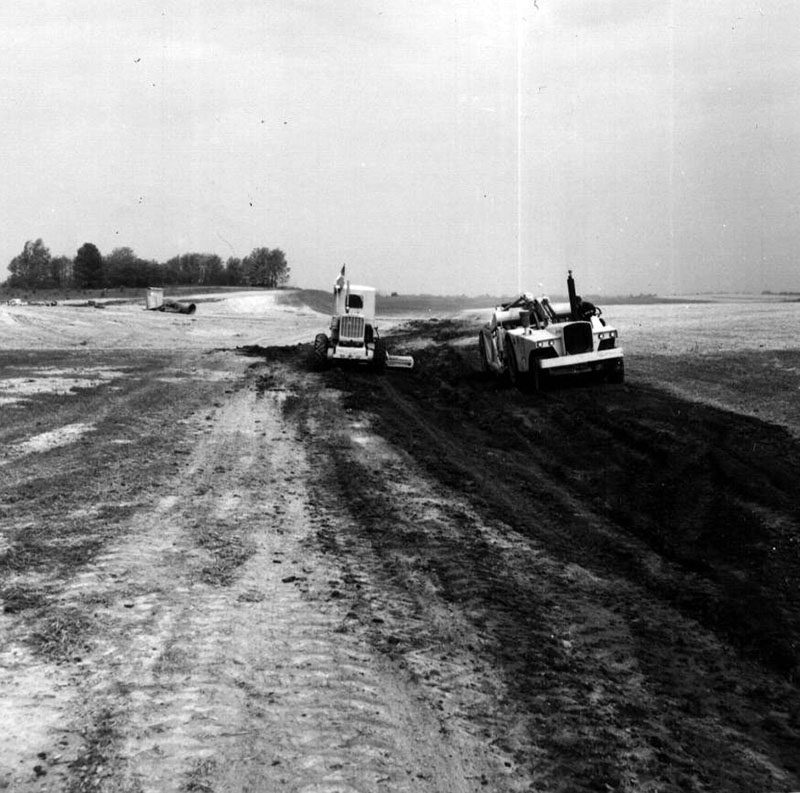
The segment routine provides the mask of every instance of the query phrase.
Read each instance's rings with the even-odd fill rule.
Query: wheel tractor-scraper
[[[508,378],[513,384],[538,392],[556,378],[586,373],[595,373],[610,383],[621,384],[624,380],[624,353],[618,342],[618,331],[602,318],[601,309],[577,296],[571,270],[567,279],[569,303],[551,303],[546,296],[538,297],[525,293],[495,309],[489,322],[479,332],[478,343],[483,371]]]
[[[330,335],[323,333],[317,334],[314,343],[314,357],[317,364],[323,366],[331,362],[350,362],[367,364],[377,371],[387,368],[413,369],[414,361],[411,356],[392,355],[387,352],[385,342],[380,336],[375,321],[376,291],[373,287],[351,284],[345,277],[344,265],[333,287],[333,313],[330,324]]]

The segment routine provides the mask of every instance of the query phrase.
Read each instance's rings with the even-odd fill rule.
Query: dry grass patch
[[[211,555],[211,561],[202,568],[201,579],[206,583],[218,586],[230,586],[235,579],[237,571],[255,552],[255,543],[235,533],[230,533],[226,527],[215,527],[213,528],[201,528],[197,536],[198,545]]]
[[[57,609],[50,607],[47,614],[41,617],[29,638],[29,642],[36,652],[54,662],[73,661],[89,650],[89,636],[92,632],[93,622],[84,612],[74,608]]]

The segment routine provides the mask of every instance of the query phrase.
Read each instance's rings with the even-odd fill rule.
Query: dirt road
[[[800,644],[799,441],[779,424],[711,407],[637,380],[612,388],[582,383],[533,398],[480,377],[470,327],[454,322],[409,323],[393,343],[415,349],[417,369],[375,377],[356,370],[313,371],[305,345],[164,349],[104,349],[5,353],[6,368],[25,380],[65,380],[69,390],[32,393],[2,428],[0,722],[14,727],[0,734],[0,789],[31,791],[788,791],[800,789]]]

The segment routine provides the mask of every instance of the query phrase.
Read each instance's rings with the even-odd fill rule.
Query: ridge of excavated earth
[[[415,369],[377,374],[357,368],[315,369],[309,361],[312,318],[298,317],[276,344],[135,348],[9,351],[5,358],[11,421],[0,427],[0,598],[0,721],[0,789],[16,791],[207,791],[570,791],[800,791],[800,543],[798,539],[800,448],[791,413],[758,416],[754,398],[740,411],[725,409],[721,390],[705,401],[676,381],[668,389],[635,374],[621,387],[581,381],[534,396],[481,375],[470,325],[454,321],[409,322],[389,339],[393,349],[414,351]],[[704,380],[722,384],[731,363],[723,355],[703,361]],[[782,350],[778,361],[787,379],[800,363],[798,352]],[[648,358],[641,370],[651,374],[673,362]]]

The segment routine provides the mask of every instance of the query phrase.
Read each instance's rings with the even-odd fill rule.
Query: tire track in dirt
[[[435,376],[397,381],[397,388],[381,391],[381,385],[360,380],[350,388],[353,405],[379,405],[381,431],[416,454],[437,478],[456,489],[473,490],[490,511],[505,512],[514,526],[523,530],[526,523],[565,557],[597,570],[627,568],[627,575],[641,575],[641,545],[665,562],[677,566],[683,579],[668,595],[690,614],[789,678],[797,673],[800,654],[800,598],[792,583],[800,573],[798,533],[800,457],[797,444],[783,428],[680,399],[644,386],[604,389],[585,383],[536,397],[501,388],[476,374],[477,357],[470,349],[441,345],[422,353],[423,363]],[[658,593],[667,582],[658,576],[652,585]],[[569,531],[564,530],[565,515],[569,517]]]
[[[485,728],[494,721],[518,767],[548,790],[592,790],[603,784],[621,790],[724,789],[734,791],[793,789],[797,782],[798,695],[794,685],[741,659],[719,636],[676,608],[669,594],[688,582],[698,594],[703,582],[609,522],[582,490],[562,482],[569,464],[548,472],[529,438],[545,431],[532,405],[525,414],[517,394],[499,394],[494,408],[466,381],[460,395],[446,365],[432,377],[432,365],[417,383],[400,376],[376,378],[351,369],[325,373],[323,382],[346,391],[343,414],[329,415],[316,404],[296,407],[296,418],[334,459],[331,467],[320,466],[318,497],[330,508],[330,493],[340,492],[340,528],[319,534],[319,543],[346,563],[362,600],[362,624],[377,612],[380,621],[371,638],[400,664],[415,669],[447,668],[453,656],[459,658],[456,689],[462,698],[478,669],[492,669],[489,718],[452,704],[447,715]],[[375,454],[376,443],[360,426],[378,428],[409,451]],[[420,475],[416,460],[450,487],[439,491]],[[505,420],[493,442],[471,428]],[[589,404],[575,410],[574,422],[592,417]],[[447,634],[436,620],[443,613],[457,629]],[[467,518],[473,504],[483,517]],[[585,472],[581,467],[571,471],[577,482]],[[490,452],[504,447],[508,460]],[[516,438],[507,427],[519,427]]]
[[[435,532],[443,532],[451,543],[454,512],[470,524],[476,518],[444,498],[408,467],[359,415],[342,413],[337,392],[316,393],[314,382],[287,370],[281,376],[294,383],[297,394],[315,394],[311,403],[301,398],[291,405],[290,411],[313,449],[310,481],[314,483],[312,497],[318,514],[323,516],[307,544],[322,549],[342,570],[337,596],[350,604],[339,630],[360,636],[382,654],[396,677],[405,678],[438,719],[439,731],[462,749],[462,758],[471,758],[467,775],[470,790],[519,791],[530,789],[531,777],[515,762],[514,718],[518,715],[512,698],[483,651],[486,640],[463,613],[464,604],[455,604],[440,597],[440,589],[418,557],[418,546],[436,543]],[[385,533],[382,521],[390,515],[401,541]],[[442,790],[462,789],[456,777],[450,776]],[[462,578],[465,588],[474,587],[476,581],[466,571]],[[370,493],[372,497],[354,498],[354,490]],[[380,470],[381,485],[371,478]]]
[[[608,696],[598,684],[593,704],[580,704],[580,685],[560,679],[573,667],[573,644],[588,644],[582,628],[566,621],[570,610],[592,613],[593,644],[611,656],[632,641],[623,619],[590,605],[606,584],[576,565],[566,568],[536,544],[503,524],[489,525],[451,492],[444,493],[420,476],[413,462],[399,454],[369,430],[369,422],[354,412],[348,416],[320,414],[318,402],[301,420],[309,422],[309,432],[323,448],[335,449],[333,471],[319,473],[317,496],[332,511],[331,493],[341,493],[337,526],[319,531],[319,542],[348,566],[347,582],[359,592],[352,616],[362,626],[377,623],[366,631],[373,643],[420,682],[450,728],[472,736],[492,771],[485,780],[492,790],[526,790],[534,779],[547,790],[561,778],[584,784],[643,784],[653,751],[645,736],[629,737],[616,746],[593,735],[598,721],[619,732],[618,702],[650,702],[637,668],[616,668],[593,657],[595,672],[585,680],[603,680],[614,689]],[[585,711],[606,707],[607,715],[578,733],[571,733],[569,716],[560,715],[562,710]],[[577,741],[583,747],[573,769],[565,768],[567,750]],[[576,579],[595,582],[579,599],[571,592]],[[558,724],[560,744],[552,741],[554,711]],[[535,694],[517,681],[535,679]]]
[[[309,547],[307,537],[325,516],[309,512],[305,449],[283,420],[281,405],[293,396],[282,388],[258,390],[252,386],[238,391],[207,420],[194,419],[197,442],[168,493],[130,519],[124,537],[106,548],[62,591],[58,608],[92,610],[91,644],[71,678],[76,695],[62,711],[63,735],[59,761],[48,766],[48,776],[19,790],[152,791],[279,789],[295,791],[464,791],[478,789],[462,766],[476,764],[462,745],[442,735],[438,717],[359,634],[343,630],[348,606],[332,594],[340,591],[339,572]]]
[[[299,361],[299,348],[287,348],[256,364],[247,387],[178,426],[164,465],[172,472],[145,506],[129,505],[66,589],[55,579],[42,595],[52,613],[85,619],[85,646],[74,646],[59,666],[35,665],[29,656],[5,657],[3,689],[33,716],[3,760],[25,759],[27,771],[12,780],[18,791],[273,790],[367,791],[516,790],[736,791],[797,789],[798,702],[796,686],[741,657],[715,633],[676,607],[672,594],[689,581],[702,596],[695,574],[614,523],[590,461],[567,444],[572,426],[586,420],[596,443],[613,433],[588,394],[546,399],[543,407],[468,376],[461,352],[429,353],[427,371],[375,378],[352,370],[312,376]],[[642,414],[647,394],[633,389],[618,465],[651,474],[659,461],[638,438],[664,438],[672,419]],[[22,687],[43,684],[33,698],[13,687],[16,662]],[[786,529],[788,513],[768,499],[755,505],[776,505],[775,526]],[[768,433],[772,449],[787,450],[776,433]],[[564,431],[550,432],[555,418],[563,419]],[[25,615],[15,623],[20,638]]]

